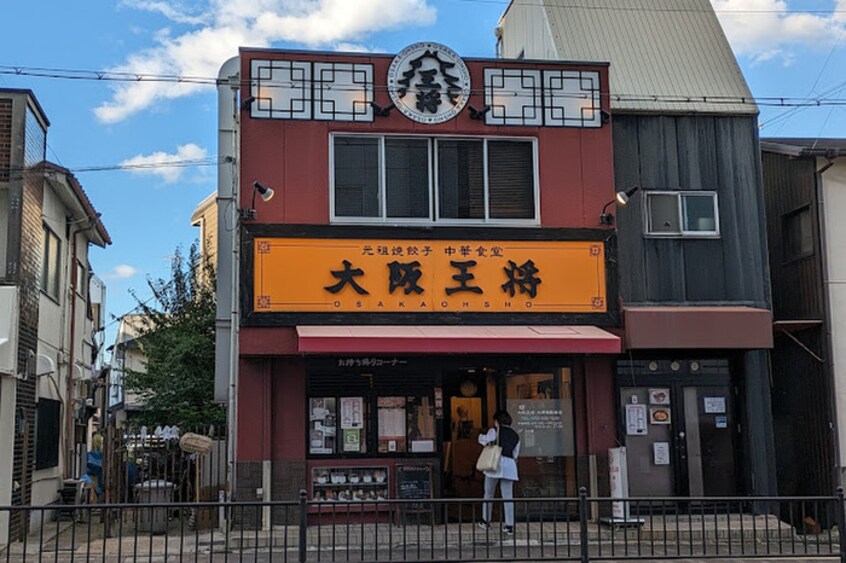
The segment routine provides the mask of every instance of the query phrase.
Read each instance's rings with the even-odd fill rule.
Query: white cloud
[[[802,12],[797,10],[795,1],[789,4],[786,0],[711,0],[723,28],[736,54],[748,57],[756,62],[779,59],[785,64],[790,64],[794,57],[793,51],[802,48],[827,49],[846,36],[846,14],[841,12],[846,9],[846,0],[831,1],[832,12]]]
[[[378,50],[366,46],[361,44],[349,42],[342,42],[334,45],[333,49],[338,52],[355,53],[362,53],[375,52]]]
[[[202,10],[187,11],[177,4],[148,0],[126,0],[123,5],[158,13],[179,24],[194,26],[174,37],[171,30],[154,35],[154,46],[131,55],[124,63],[108,70],[139,75],[175,75],[189,77],[216,77],[221,64],[236,54],[239,46],[267,47],[276,42],[284,41],[311,47],[331,47],[344,44],[361,49],[359,41],[374,33],[403,26],[420,26],[433,24],[436,18],[436,10],[424,0],[209,0]],[[137,81],[120,83],[114,85],[113,96],[94,110],[97,118],[106,123],[119,122],[159,101],[189,95],[209,86],[187,83]]]
[[[147,155],[138,155],[121,162],[121,167],[135,174],[158,175],[167,183],[174,183],[180,180],[187,164],[185,161],[195,161],[204,159],[207,155],[207,151],[195,144],[191,143],[178,146],[176,152],[172,154],[160,151]]]
[[[189,13],[190,8],[183,6],[179,3],[175,2],[167,2],[151,0],[124,0],[121,5],[136,9],[158,13],[175,22],[189,24],[201,24],[206,21],[208,16],[202,13],[194,15]]]
[[[140,273],[140,271],[131,265],[121,264],[114,267],[113,270],[105,274],[104,277],[109,280],[128,279]]]

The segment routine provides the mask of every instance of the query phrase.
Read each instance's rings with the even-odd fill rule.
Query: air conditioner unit
[[[15,376],[17,372],[18,325],[18,288],[14,286],[0,286],[0,375]]]

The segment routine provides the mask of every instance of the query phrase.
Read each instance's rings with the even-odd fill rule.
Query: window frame
[[[782,264],[787,264],[812,257],[816,254],[816,238],[814,224],[814,219],[812,205],[808,203],[791,210],[781,215],[781,230]],[[789,247],[788,232],[788,223],[793,219],[798,219],[803,213],[807,213],[811,246],[810,250],[804,251],[794,254],[788,252]]]
[[[76,292],[78,296],[84,299],[87,299],[88,293],[88,270],[80,259],[77,259],[75,275],[77,276],[76,287]]]
[[[60,446],[62,426],[62,405],[61,401],[47,397],[37,400],[35,407],[35,450],[33,464],[36,471],[45,470],[59,467],[60,459]]]
[[[642,207],[644,231],[644,236],[648,238],[674,238],[717,239],[721,238],[718,192],[711,190],[646,190],[644,194]],[[713,204],[715,226],[713,231],[688,230],[684,230],[684,212],[683,201],[684,197],[710,197]],[[675,196],[679,231],[663,232],[650,230],[650,208],[649,199],[653,196]]]
[[[358,132],[338,132],[329,133],[329,182],[330,224],[426,225],[463,226],[541,226],[538,141],[536,137],[484,135],[485,136],[451,135],[393,134]],[[481,141],[483,153],[483,169],[485,216],[481,219],[440,218],[438,145],[438,140],[463,141]],[[379,199],[380,217],[352,217],[336,215],[335,158],[335,141],[337,137],[358,138],[379,138],[378,150],[379,170]],[[499,219],[490,217],[488,143],[491,141],[514,141],[530,143],[532,148],[533,190],[533,219]],[[429,216],[418,218],[387,217],[387,207],[385,145],[386,139],[424,139],[428,141],[428,162]]]
[[[62,280],[62,252],[61,248],[62,240],[47,224],[42,224],[44,237],[42,249],[42,271],[39,286],[42,293],[57,302],[59,302],[61,292]],[[55,293],[53,293],[49,278],[49,266],[52,261],[55,268]],[[56,242],[56,256],[54,257],[49,255],[50,241],[52,236]]]

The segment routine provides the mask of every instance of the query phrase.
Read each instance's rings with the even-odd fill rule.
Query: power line
[[[221,159],[215,156],[202,159],[187,159],[150,163],[123,164],[88,166],[82,166],[74,168],[65,168],[70,173],[80,173],[114,171],[151,170],[177,168],[191,168],[211,166],[217,166],[231,162],[226,159]],[[21,167],[13,166],[6,168],[9,172],[6,181],[17,181],[24,180],[27,173],[38,174],[54,173],[57,171],[43,171],[39,165]]]
[[[813,107],[846,105],[846,98],[809,98],[778,96],[751,97],[695,94],[687,95],[679,94],[615,93],[606,95],[611,101],[622,102],[664,102],[671,103],[753,105],[776,107]],[[59,69],[42,69],[31,67],[0,65],[0,75],[32,76],[45,78],[101,81],[190,83],[209,85],[218,84],[218,79],[207,77],[187,77],[170,75],[117,73],[109,71],[71,70]],[[273,88],[286,89],[297,88],[297,84],[289,81],[262,81],[261,88]],[[326,91],[346,92],[362,92],[362,87],[339,86],[326,84],[322,86]],[[576,99],[588,98],[590,94],[556,94],[556,97],[568,97]],[[390,92],[395,89],[387,86],[373,84],[373,90],[379,92]],[[512,94],[516,96],[524,93],[515,90],[504,89],[497,90],[497,94]],[[485,94],[485,88],[475,88],[470,90],[471,94]],[[242,78],[241,85],[250,85],[253,81]]]

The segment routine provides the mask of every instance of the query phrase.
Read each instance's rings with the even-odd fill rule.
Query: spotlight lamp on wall
[[[468,105],[469,114],[471,119],[476,120],[484,120],[486,115],[491,109],[491,105],[485,105],[480,110],[471,105]]]
[[[240,210],[241,218],[244,219],[256,219],[257,214],[255,209],[256,199],[256,193],[261,196],[262,201],[267,202],[273,198],[275,191],[271,188],[262,184],[257,181],[253,181],[253,191],[250,208]]]
[[[256,100],[256,97],[251,95],[252,96],[246,97],[248,98],[243,99],[240,105],[240,109],[243,111],[249,109]]]
[[[371,101],[370,104],[374,111],[374,115],[381,117],[389,117],[391,110],[395,108],[395,104],[392,102],[385,106],[381,106],[374,101]]]
[[[604,205],[601,213],[599,217],[600,224],[605,225],[613,225],[615,221],[615,218],[613,213],[607,211],[610,205],[615,204],[619,207],[623,207],[626,206],[629,200],[636,192],[640,190],[640,186],[634,186],[617,192],[615,198]]]

